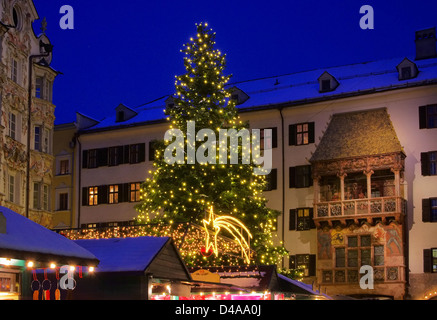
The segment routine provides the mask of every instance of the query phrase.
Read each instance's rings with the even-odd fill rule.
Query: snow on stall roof
[[[97,261],[96,257],[90,252],[63,236],[40,225],[6,207],[0,206],[0,211],[6,219],[6,233],[0,233],[0,250],[10,250],[14,251],[25,252],[29,257],[33,254],[43,254],[59,256],[69,258],[77,258]]]
[[[291,279],[281,274],[278,274],[278,277],[284,281],[291,283],[291,284],[300,288],[304,290],[309,294],[318,295],[322,295],[328,298],[330,298],[330,297],[326,295],[312,289],[312,285],[301,282],[300,281]]]
[[[418,85],[430,80],[437,81],[437,58],[420,60],[416,61],[412,57],[407,57],[417,65],[419,72],[417,78],[399,81],[397,67],[406,57],[399,57],[390,59],[346,65],[293,73],[232,83],[228,87],[236,87],[245,92],[250,98],[237,107],[241,110],[259,108],[264,108],[280,104],[297,104],[318,99],[330,99],[350,94],[357,94],[371,90],[383,90],[401,88],[407,85]],[[165,107],[165,100],[172,94],[170,94],[133,109],[139,114],[127,121],[117,122],[115,112],[98,124],[85,130],[96,130],[163,121],[166,117],[163,111]],[[320,93],[318,79],[325,71],[337,79],[339,86],[333,91]]]
[[[142,237],[124,238],[94,239],[74,240],[74,242],[92,253],[101,261],[95,271],[102,272],[142,272],[146,269],[170,238],[168,237],[163,237],[142,236]]]

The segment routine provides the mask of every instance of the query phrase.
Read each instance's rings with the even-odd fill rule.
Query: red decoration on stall
[[[208,251],[207,252],[205,246],[202,246],[201,251],[200,251],[202,255],[203,256],[208,257],[212,255],[213,253],[212,247],[211,249],[210,247]]]

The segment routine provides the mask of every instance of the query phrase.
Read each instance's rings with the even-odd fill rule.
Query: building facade
[[[50,67],[52,46],[45,33],[46,25],[42,23],[41,33],[36,36],[32,27],[32,23],[39,18],[34,5],[32,1],[19,1],[1,0],[0,5],[0,106],[1,110],[0,129],[0,142],[1,146],[0,159],[1,172],[0,177],[0,204],[9,208],[45,226],[51,226],[52,213],[50,203],[53,159],[52,152],[52,145],[54,122],[54,106],[52,102],[52,90],[54,81],[58,73]]]
[[[233,84],[233,99],[237,100],[241,118],[249,122],[251,128],[272,129],[272,171],[269,176],[269,189],[265,191],[269,207],[281,211],[275,240],[283,244],[290,254],[281,264],[286,268],[304,267],[305,280],[329,295],[385,296],[397,299],[411,298],[418,299],[430,298],[437,287],[437,243],[433,235],[437,230],[437,134],[437,64],[435,32],[434,28],[416,32],[416,57],[404,57],[292,74]],[[87,228],[132,225],[137,214],[133,206],[139,201],[140,184],[153,168],[153,140],[162,140],[168,127],[161,110],[173,102],[163,97],[137,110],[119,104],[112,116],[98,121],[78,113],[76,125],[78,131],[74,152],[74,171],[76,208],[72,212],[72,227]],[[365,270],[373,272],[374,289],[364,289],[359,285]]]

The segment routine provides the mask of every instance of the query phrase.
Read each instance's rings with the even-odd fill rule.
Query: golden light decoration
[[[202,220],[206,234],[205,243],[205,252],[212,250],[217,257],[218,253],[218,236],[222,228],[228,231],[232,235],[234,239],[239,245],[241,249],[242,258],[249,264],[250,262],[250,240],[252,237],[252,235],[247,227],[239,220],[234,217],[228,215],[224,216],[216,216],[211,205],[208,220],[204,219]],[[211,241],[211,234],[213,239]]]

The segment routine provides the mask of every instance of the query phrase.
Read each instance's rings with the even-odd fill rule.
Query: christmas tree
[[[178,141],[181,153],[178,161],[170,161],[166,151],[172,145],[177,147],[175,140],[156,142],[155,149],[154,171],[149,172],[150,176],[142,185],[142,201],[136,208],[139,213],[138,221],[149,224],[165,225],[166,230],[171,226],[180,230],[180,222],[201,226],[212,206],[217,217],[224,216],[239,220],[251,233],[250,246],[252,250],[251,263],[264,264],[277,264],[286,252],[282,246],[274,246],[273,239],[278,212],[268,208],[263,193],[267,182],[265,176],[255,174],[255,163],[243,163],[243,152],[250,152],[253,159],[256,154],[246,148],[242,140],[238,145],[238,163],[230,162],[230,152],[220,153],[217,148],[196,149],[200,130],[207,129],[218,134],[224,130],[233,129],[237,131],[248,128],[248,124],[241,121],[238,114],[235,100],[231,98],[232,88],[226,87],[231,77],[224,74],[226,56],[215,48],[215,34],[206,23],[196,24],[198,34],[183,46],[185,74],[176,77],[175,85],[176,91],[172,102],[165,111],[171,129],[184,134],[183,141]],[[183,257],[189,265],[225,265],[243,263],[242,259],[232,260],[227,256],[225,248],[219,248],[220,254],[207,257],[199,252],[182,252]],[[190,148],[211,161],[201,161],[193,162],[189,157]],[[182,242],[205,240],[182,235]],[[223,229],[221,235],[233,238],[232,229]],[[175,156],[177,152],[176,147],[169,157]],[[229,142],[225,150],[231,151]],[[196,128],[189,128],[194,122]],[[218,146],[215,142],[208,145]],[[208,136],[199,135],[208,140]],[[251,139],[247,136],[242,139]],[[160,230],[154,225],[155,230]]]

